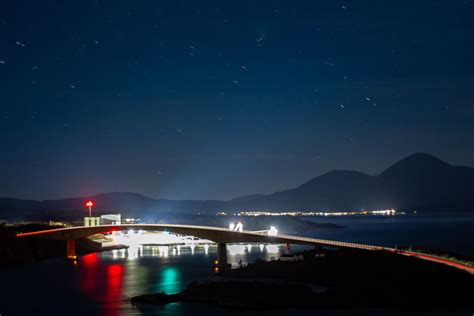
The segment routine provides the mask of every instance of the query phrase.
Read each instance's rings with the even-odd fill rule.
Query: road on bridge
[[[82,226],[47,230],[24,233],[20,233],[15,236],[20,238],[27,237],[67,240],[68,244],[67,254],[75,257],[75,240],[99,233],[127,230],[168,231],[179,234],[195,236],[205,239],[211,240],[225,247],[226,243],[256,242],[273,243],[316,245],[368,250],[373,251],[385,251],[430,261],[451,266],[474,274],[474,267],[432,255],[400,250],[394,248],[372,245],[329,240],[298,236],[280,234],[271,236],[264,232],[245,231],[232,231],[227,228],[207,226],[170,224],[124,224],[118,225]]]

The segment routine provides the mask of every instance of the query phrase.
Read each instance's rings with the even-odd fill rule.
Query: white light
[[[266,249],[268,253],[277,253],[279,252],[278,247],[277,245],[266,245]]]
[[[237,231],[242,232],[243,230],[243,226],[241,222],[240,222],[235,226],[234,231]]]
[[[229,228],[229,230],[233,231],[235,227],[235,224],[234,223],[230,223]]]
[[[160,246],[158,247],[160,255],[160,256],[167,257],[168,257],[169,251],[169,246]]]
[[[273,226],[272,225],[269,231],[268,230],[268,235],[271,236],[276,236],[278,234],[278,230]]]
[[[128,249],[127,247],[127,259],[129,260],[133,260],[137,258],[141,255],[142,251],[142,246],[141,246],[137,244],[132,244],[134,245],[130,245]]]
[[[228,251],[230,256],[245,254],[246,245],[235,244],[231,244],[233,245],[228,245],[227,248]]]
[[[204,245],[205,254],[207,255],[209,251],[209,245],[207,244]]]

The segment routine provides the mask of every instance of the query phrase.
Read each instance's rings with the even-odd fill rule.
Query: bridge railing
[[[221,227],[197,225],[173,224],[123,224],[119,225],[109,225],[80,227],[71,227],[30,233],[20,234],[17,236],[23,236],[44,234],[58,232],[56,233],[74,231],[80,229],[85,229],[94,231],[98,229],[105,228],[116,230],[120,230],[120,228],[145,228],[149,227],[152,228],[163,227],[164,229],[169,228],[174,228],[196,230],[202,230],[224,232],[228,232],[253,236],[263,237],[269,241],[277,241],[286,242],[290,241],[299,242],[310,244],[318,244],[341,247],[362,249],[371,250],[381,250],[394,251],[393,248],[384,247],[372,245],[354,243],[322,239],[307,237],[281,234],[270,236],[265,232],[258,232],[245,230],[241,232],[232,231],[227,228]]]

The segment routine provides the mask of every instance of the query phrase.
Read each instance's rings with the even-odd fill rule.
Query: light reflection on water
[[[180,284],[183,282],[180,277],[180,270],[174,267],[169,267],[160,271],[159,276],[160,280],[157,287],[156,292],[162,291],[168,294],[175,294],[180,292]]]
[[[1,291],[0,304],[0,314],[5,315],[64,315],[66,310],[68,316],[83,315],[108,315],[117,316],[142,314],[130,304],[130,298],[139,294],[159,292],[176,293],[184,289],[190,281],[202,281],[216,278],[212,273],[213,262],[217,255],[217,246],[211,244],[206,252],[204,245],[184,246],[142,246],[125,250],[110,251],[81,256],[76,266],[62,259],[47,260],[31,264],[2,268],[0,272],[1,288],[8,290]],[[400,243],[409,241],[414,243],[432,245],[470,254],[474,248],[474,216],[453,216],[440,219],[436,217],[370,218],[333,219],[336,223],[347,226],[345,230],[315,232],[313,237],[384,244]],[[213,315],[217,314],[254,315],[284,315],[292,312],[301,315],[312,315],[314,311],[270,311],[246,312],[227,310],[204,304],[185,304],[177,303],[159,307],[151,307],[144,312],[148,315],[193,315],[200,314]],[[228,252],[228,261],[236,267],[241,259],[243,264],[254,261],[258,258],[269,260],[285,251],[283,245],[246,245],[237,245],[235,253]],[[400,315],[400,313],[375,310],[356,312],[361,315]],[[346,315],[347,311],[342,312],[332,311],[321,313],[325,315]],[[300,251],[298,247],[292,246],[292,251]],[[333,221],[332,217],[323,221]],[[456,311],[448,311],[453,316]],[[313,219],[320,222],[324,219]]]
[[[125,259],[130,260],[135,260],[141,257],[162,257],[188,255],[192,255],[196,254],[208,256],[210,252],[214,255],[217,251],[217,244],[204,244],[202,245],[168,245],[164,246],[160,245],[132,245],[125,249],[117,249],[105,252],[100,255],[104,258],[115,260]],[[234,263],[233,257],[238,256],[238,260],[245,260],[245,256],[253,253],[256,254],[260,254],[262,259],[270,260],[273,257],[270,255],[277,255],[280,251],[281,245],[247,244],[228,244],[227,248],[229,263]]]
[[[74,270],[78,278],[80,291],[100,305],[104,306],[110,315],[127,315],[138,311],[130,303],[129,298],[140,294],[162,292],[169,294],[180,293],[191,280],[202,281],[215,278],[212,273],[213,261],[217,256],[217,244],[208,245],[180,246],[176,246],[141,246],[86,255],[80,258]],[[229,244],[228,249],[228,261],[234,266],[253,262],[258,258],[266,260],[274,259],[284,252],[284,245],[234,244]],[[177,306],[170,305],[160,308],[160,312],[175,311],[181,307]]]
[[[393,247],[396,246],[405,246],[424,247],[461,254],[474,257],[474,214],[455,214],[433,214],[394,216],[357,216],[345,217],[345,216],[325,218],[317,217],[306,217],[302,219],[320,223],[332,223],[345,226],[343,229],[314,232],[311,237],[316,237],[324,239],[331,239],[341,241],[364,243]]]

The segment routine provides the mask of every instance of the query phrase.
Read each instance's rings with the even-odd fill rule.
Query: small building
[[[100,224],[100,217],[84,217],[84,226],[99,226]]]
[[[121,224],[121,214],[104,214],[106,215],[101,215],[100,220],[100,224],[103,225],[117,225]]]

